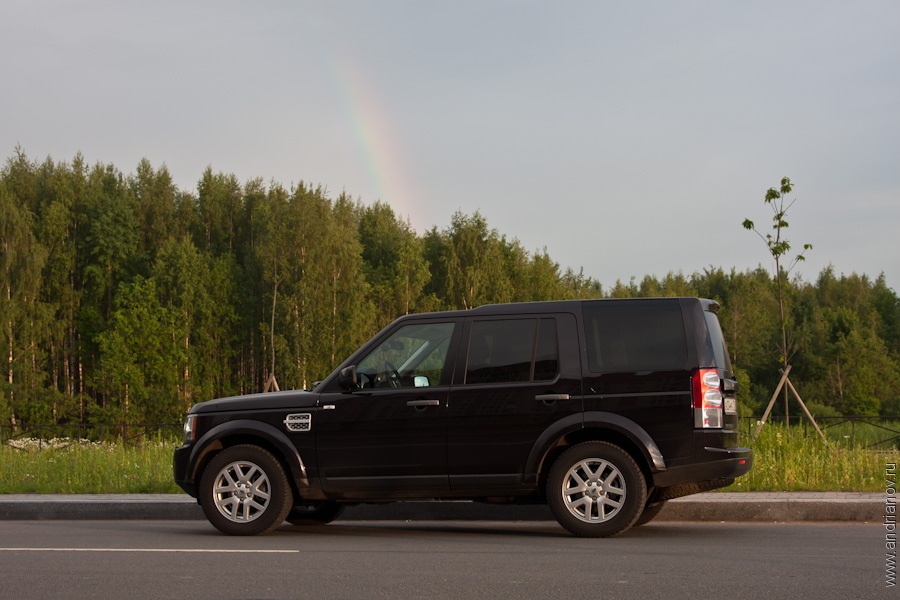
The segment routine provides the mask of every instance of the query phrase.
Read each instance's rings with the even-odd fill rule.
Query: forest
[[[720,318],[739,381],[741,413],[760,416],[780,379],[782,330],[774,274],[763,267],[745,271],[713,266],[688,275],[679,272],[608,284],[554,262],[545,250],[532,250],[493,228],[478,214],[454,214],[449,225],[419,234],[384,202],[365,204],[343,193],[334,198],[322,187],[301,182],[290,187],[256,178],[242,183],[233,175],[204,170],[194,192],[179,191],[165,165],[156,169],[145,159],[128,175],[109,164],[88,164],[80,153],[69,162],[32,160],[18,147],[0,169],[0,424],[16,427],[61,423],[178,423],[191,405],[210,398],[259,392],[273,373],[282,389],[304,389],[325,376],[364,341],[401,314],[470,308],[489,303],[561,299],[700,295],[721,302]],[[828,267],[813,282],[789,277],[785,297],[791,379],[814,415],[900,415],[900,300],[882,276],[836,274]],[[775,414],[784,413],[783,403],[776,403]]]

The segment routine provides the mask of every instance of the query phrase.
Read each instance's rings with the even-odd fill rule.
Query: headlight
[[[194,427],[196,418],[196,414],[188,414],[184,422],[183,431],[183,445],[187,445],[191,443],[195,440],[195,431]]]

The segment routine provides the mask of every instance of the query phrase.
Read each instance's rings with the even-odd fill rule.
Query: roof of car
[[[558,300],[507,303],[499,304],[488,304],[466,310],[444,311],[408,315],[404,318],[454,317],[459,316],[506,314],[521,314],[555,312],[570,312],[584,302],[601,302],[670,301],[683,299],[676,297],[633,298]],[[703,306],[704,310],[718,310],[718,303],[712,300],[693,298],[687,298],[691,300],[699,300]]]

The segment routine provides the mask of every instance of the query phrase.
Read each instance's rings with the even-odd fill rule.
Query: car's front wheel
[[[293,503],[293,495],[283,468],[273,455],[260,447],[249,445],[240,445],[224,449],[214,457],[206,468],[200,480],[199,501],[209,522],[222,532],[232,535],[254,535],[268,533],[284,522]]]
[[[635,460],[626,452],[617,446],[606,442],[592,441],[576,445],[563,452],[551,467],[547,482],[547,499],[552,512],[559,523],[573,534],[583,537],[610,537],[621,533],[630,528],[638,518],[646,502],[647,492],[645,479]]]

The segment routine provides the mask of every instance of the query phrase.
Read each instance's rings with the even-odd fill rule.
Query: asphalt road
[[[238,538],[222,536],[205,522],[192,521],[0,521],[0,598],[15,600],[35,598],[117,599],[121,598],[260,599],[293,598],[479,598],[642,599],[752,598],[829,599],[900,597],[900,591],[885,586],[885,530],[881,524],[837,523],[721,523],[661,522],[637,528],[615,539],[575,539],[553,522],[338,522],[320,528],[283,527],[268,537]]]

